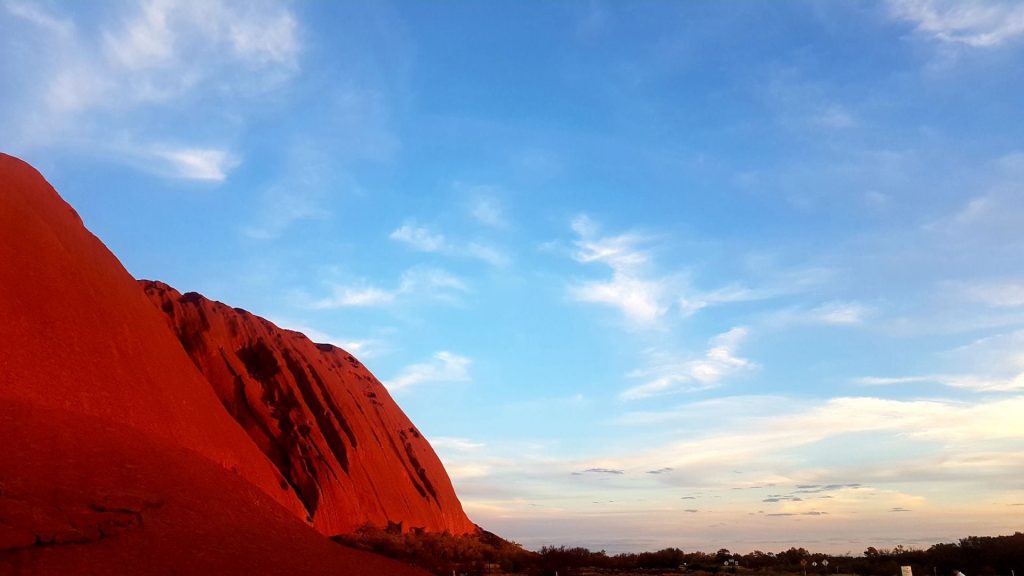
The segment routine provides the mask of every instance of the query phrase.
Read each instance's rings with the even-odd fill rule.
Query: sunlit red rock
[[[170,440],[239,473],[283,505],[298,513],[302,507],[293,494],[280,488],[281,475],[223,409],[215,394],[185,353],[162,317],[114,255],[84,227],[76,213],[35,170],[12,156],[0,156],[0,400],[24,400],[37,405],[70,410],[109,419]]]
[[[245,479],[189,449],[115,421],[20,400],[0,401],[0,436],[4,443],[0,456],[0,575],[46,576],[248,576],[255,575],[378,576],[427,576],[425,572],[379,556],[345,547],[328,540]]]
[[[213,387],[224,406],[277,467],[300,498],[317,528],[327,534],[347,533],[367,523],[374,526],[462,534],[477,530],[464,514],[447,475],[436,454],[377,379],[358,360],[344,350],[328,344],[316,344],[298,332],[283,330],[266,320],[191,292],[183,295],[161,282],[142,281],[145,291],[174,328],[184,348]]]
[[[423,573],[402,564],[334,544],[306,522],[308,510],[278,466],[225,409],[212,385],[197,369],[163,315],[105,246],[85,228],[75,212],[32,167],[10,156],[0,155],[0,575],[13,574],[169,574],[295,574],[410,575]],[[386,492],[398,478],[366,483]],[[355,503],[371,496],[349,495]]]

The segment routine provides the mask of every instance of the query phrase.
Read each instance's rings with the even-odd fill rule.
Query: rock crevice
[[[149,298],[161,312],[200,372],[205,376],[223,405],[275,466],[301,502],[316,528],[327,535],[344,534],[366,524],[384,528],[395,521],[427,531],[463,534],[477,531],[464,513],[439,458],[379,382],[355,357],[334,345],[314,343],[298,332],[285,330],[246,311],[215,302],[194,293],[182,294],[164,283],[144,280],[140,283]]]

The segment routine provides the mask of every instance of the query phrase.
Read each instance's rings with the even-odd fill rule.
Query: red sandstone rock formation
[[[376,555],[344,547],[324,537],[248,481],[193,451],[113,420],[50,407],[26,401],[5,399],[0,405],[0,541],[0,576],[250,576],[254,575],[377,576],[429,576],[425,572]]]
[[[303,503],[316,528],[329,535],[350,532],[362,525],[465,534],[477,529],[465,516],[447,475],[436,454],[377,379],[356,358],[341,349],[328,344],[316,344],[298,332],[281,329],[266,320],[191,292],[183,295],[161,282],[141,281],[147,295],[163,311],[188,354],[213,387],[226,409],[277,467]]]
[[[405,565],[336,545],[305,523],[307,503],[297,498],[291,482],[224,408],[210,383],[198,371],[162,315],[128,273],[38,172],[19,160],[0,154],[0,574],[299,574],[404,575],[424,574]],[[385,478],[376,483],[366,480],[384,492],[404,480]]]
[[[0,400],[21,399],[43,406],[72,410],[123,423],[191,449],[229,469],[237,469],[241,475],[298,515],[302,506],[290,491],[280,489],[281,475],[222,408],[215,394],[184,352],[162,317],[118,260],[83,225],[77,214],[32,167],[10,156],[0,155],[0,375]]]

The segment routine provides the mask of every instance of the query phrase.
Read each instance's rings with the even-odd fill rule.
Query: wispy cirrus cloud
[[[780,328],[795,325],[853,326],[860,325],[874,313],[874,309],[866,304],[854,301],[829,301],[816,306],[806,307],[794,306],[775,311],[766,315],[766,321],[769,326]]]
[[[415,250],[423,252],[438,252],[446,246],[446,240],[442,234],[433,232],[426,227],[418,225],[413,221],[408,221],[390,233],[389,238],[395,241],[403,243]]]
[[[934,383],[949,387],[978,392],[1015,392],[1024,391],[1024,372],[1016,375],[1002,378],[982,376],[969,374],[938,374],[914,376],[880,377],[862,377],[854,379],[854,383],[870,386],[888,386],[924,383]]]
[[[422,297],[444,302],[455,302],[457,294],[469,291],[467,285],[458,277],[440,268],[418,267],[407,270],[402,274],[397,287],[388,289],[365,282],[350,284],[333,283],[330,287],[330,295],[319,299],[303,298],[305,307],[322,310],[359,307],[380,307],[390,305],[404,298]]]
[[[397,375],[383,382],[386,387],[392,392],[430,383],[464,382],[470,380],[469,369],[471,362],[469,358],[446,351],[438,351],[429,361],[410,365],[400,370]]]
[[[587,216],[579,216],[572,221],[571,227],[578,237],[574,242],[576,249],[572,256],[578,262],[585,264],[600,264],[608,267],[612,273],[611,279],[578,282],[570,286],[570,295],[577,301],[606,305],[619,309],[627,319],[637,325],[652,326],[671,308],[671,280],[654,276],[650,271],[650,255],[640,246],[649,240],[645,237],[633,234],[624,234],[616,236],[600,236],[599,226]]]
[[[1008,487],[1021,458],[1011,447],[1015,439],[1024,438],[1024,424],[1015,416],[1024,404],[1024,397],[1018,396],[968,403],[945,400],[895,400],[873,397],[841,397],[819,400],[791,398],[765,406],[760,400],[740,397],[718,403],[717,407],[687,409],[685,405],[665,411],[664,419],[655,412],[639,413],[629,422],[658,429],[675,425],[686,431],[684,440],[657,443],[642,453],[603,458],[604,465],[629,472],[659,466],[673,467],[674,473],[654,476],[661,483],[683,486],[721,485],[734,480],[737,464],[756,472],[754,478],[767,489],[784,482],[808,487],[806,492],[766,493],[759,498],[800,498],[808,503],[820,499],[814,490],[828,491],[830,506],[838,506],[852,491],[863,494],[865,482],[874,485],[897,483],[999,482]],[[827,455],[871,439],[883,439],[916,454],[907,460],[900,453],[880,460],[875,452],[852,451],[842,463],[832,462]],[[748,411],[748,405],[763,405],[760,410]],[[739,412],[729,409],[732,402],[738,403]],[[713,417],[701,418],[707,410],[713,410]],[[699,425],[693,423],[693,413],[698,414]]]
[[[120,103],[126,98],[135,104],[168,102],[217,79],[221,73],[239,77],[241,89],[254,89],[253,78],[246,79],[244,75],[270,72],[275,80],[285,78],[295,70],[300,49],[297,20],[285,5],[274,2],[259,2],[244,6],[236,6],[220,1],[207,2],[191,1],[150,0],[140,4],[117,24],[103,29],[90,63],[97,76],[107,80],[108,90],[118,92]],[[100,93],[100,99],[85,104],[102,107],[112,104]],[[257,75],[256,81],[271,79]]]
[[[757,290],[738,285],[734,285],[707,292],[690,294],[679,298],[677,304],[679,309],[684,316],[690,316],[706,308],[723,304],[754,301],[775,297],[779,294],[773,291]]]
[[[75,32],[75,24],[69,19],[62,18],[49,12],[41,6],[33,2],[9,0],[4,3],[4,8],[11,14],[26,21],[31,24],[48,31],[63,36],[68,36]]]
[[[484,226],[497,229],[504,229],[508,227],[509,223],[507,218],[505,209],[501,203],[493,197],[478,193],[471,201],[469,207],[469,212],[472,218],[478,223]]]
[[[440,451],[444,451],[449,450],[459,452],[474,452],[485,447],[484,443],[465,438],[457,437],[434,437],[430,439],[431,446]]]
[[[228,151],[219,149],[195,148],[183,148],[179,149],[154,150],[153,154],[158,158],[165,160],[176,175],[182,178],[197,180],[222,181],[226,179],[228,172],[238,165],[239,161]]]
[[[188,114],[198,100],[240,104],[282,84],[296,73],[301,46],[298,23],[288,6],[270,0],[241,6],[223,2],[151,0],[134,5],[110,6],[97,27],[79,27],[56,6],[26,1],[8,0],[0,13],[30,26],[11,27],[10,41],[35,47],[27,52],[30,64],[19,69],[21,77],[10,79],[11,95],[2,120],[12,128],[10,136],[19,150],[56,147],[97,155],[166,177],[221,182],[242,160],[231,144],[237,131],[234,120],[211,108],[203,125],[196,126],[173,119]],[[32,92],[19,93],[22,86]]]
[[[241,232],[244,236],[256,240],[270,240],[277,239],[296,222],[306,220],[318,220],[328,218],[331,213],[322,205],[322,194],[308,189],[299,189],[276,185],[266,189],[261,198],[262,206],[254,221],[242,227]]]
[[[939,361],[956,369],[949,372],[892,376],[867,376],[854,379],[855,383],[867,386],[895,386],[915,384],[933,384],[980,393],[1011,393],[1024,391],[1024,355],[1021,351],[1024,344],[1024,329],[986,337],[940,354]]]
[[[389,238],[419,252],[440,254],[448,256],[478,260],[496,267],[506,267],[510,262],[510,258],[501,250],[494,246],[480,241],[458,242],[448,239],[445,234],[433,230],[412,220],[408,220],[389,234]]]
[[[677,537],[686,527],[677,523],[678,514],[697,509],[717,521],[780,522],[788,518],[816,518],[812,532],[845,530],[850,522],[875,523],[895,509],[934,515],[937,505],[929,496],[936,486],[962,486],[960,501],[976,516],[980,510],[971,493],[979,489],[1002,491],[1012,499],[1022,458],[1015,447],[1024,430],[1015,415],[1023,399],[1019,397],[971,404],[944,400],[893,400],[871,397],[844,397],[815,400],[795,397],[739,397],[697,402],[692,410],[672,409],[666,418],[638,418],[636,422],[657,430],[679,427],[674,439],[650,442],[644,450],[602,450],[590,456],[565,459],[537,453],[523,458],[519,447],[504,454],[502,446],[490,446],[486,453],[464,453],[453,460],[468,475],[453,478],[466,494],[467,506],[478,516],[498,525],[516,518],[535,523],[566,517],[595,519],[593,505],[614,511],[614,530],[621,531],[623,519],[642,518],[638,524],[651,526],[651,518],[663,513],[667,534]],[[877,450],[863,450],[864,444],[885,441],[901,447],[896,453],[880,459]],[[740,465],[751,486],[738,492],[723,487],[735,484]],[[694,414],[707,416],[694,425]],[[984,506],[988,515],[997,505]],[[525,529],[508,527],[508,534]],[[827,455],[843,454],[838,460]]]
[[[584,214],[571,220],[571,229],[576,235],[570,255],[577,262],[587,265],[603,265],[611,271],[611,278],[599,280],[577,280],[568,286],[568,294],[574,301],[603,305],[617,309],[632,326],[647,328],[662,328],[672,312],[682,317],[688,317],[708,308],[729,304],[773,299],[802,292],[822,285],[834,272],[825,268],[775,269],[761,272],[760,284],[753,287],[737,282],[715,289],[697,289],[688,281],[689,271],[684,268],[662,272],[651,254],[659,236],[632,232],[615,235],[602,234],[599,224]]]
[[[957,292],[966,300],[996,308],[1011,308],[1024,307],[1024,280],[989,280],[985,281],[961,281],[949,283],[946,286]]]
[[[982,1],[959,2],[954,0],[888,0],[890,14],[895,18],[913,24],[918,32],[945,43],[959,44],[977,48],[992,47],[1021,38],[1024,34],[1024,6],[1016,2]]]
[[[705,390],[718,386],[723,379],[738,372],[750,370],[756,367],[754,363],[737,355],[739,347],[748,334],[748,329],[744,327],[737,327],[711,338],[708,348],[702,357],[694,359],[677,359],[674,355],[657,352],[650,352],[647,367],[631,372],[629,378],[647,380],[642,384],[629,388],[620,394],[620,398],[627,400],[635,400],[685,391]]]

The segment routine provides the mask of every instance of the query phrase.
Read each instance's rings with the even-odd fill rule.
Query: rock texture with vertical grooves
[[[476,527],[466,518],[441,462],[427,442],[378,381],[352,354],[329,344],[315,344],[300,333],[282,329],[264,319],[193,293],[181,294],[163,282],[141,281],[147,295],[165,316],[198,369],[205,375],[226,409],[272,461],[300,499],[317,529],[330,535],[350,532],[362,525],[459,534],[475,533]]]

